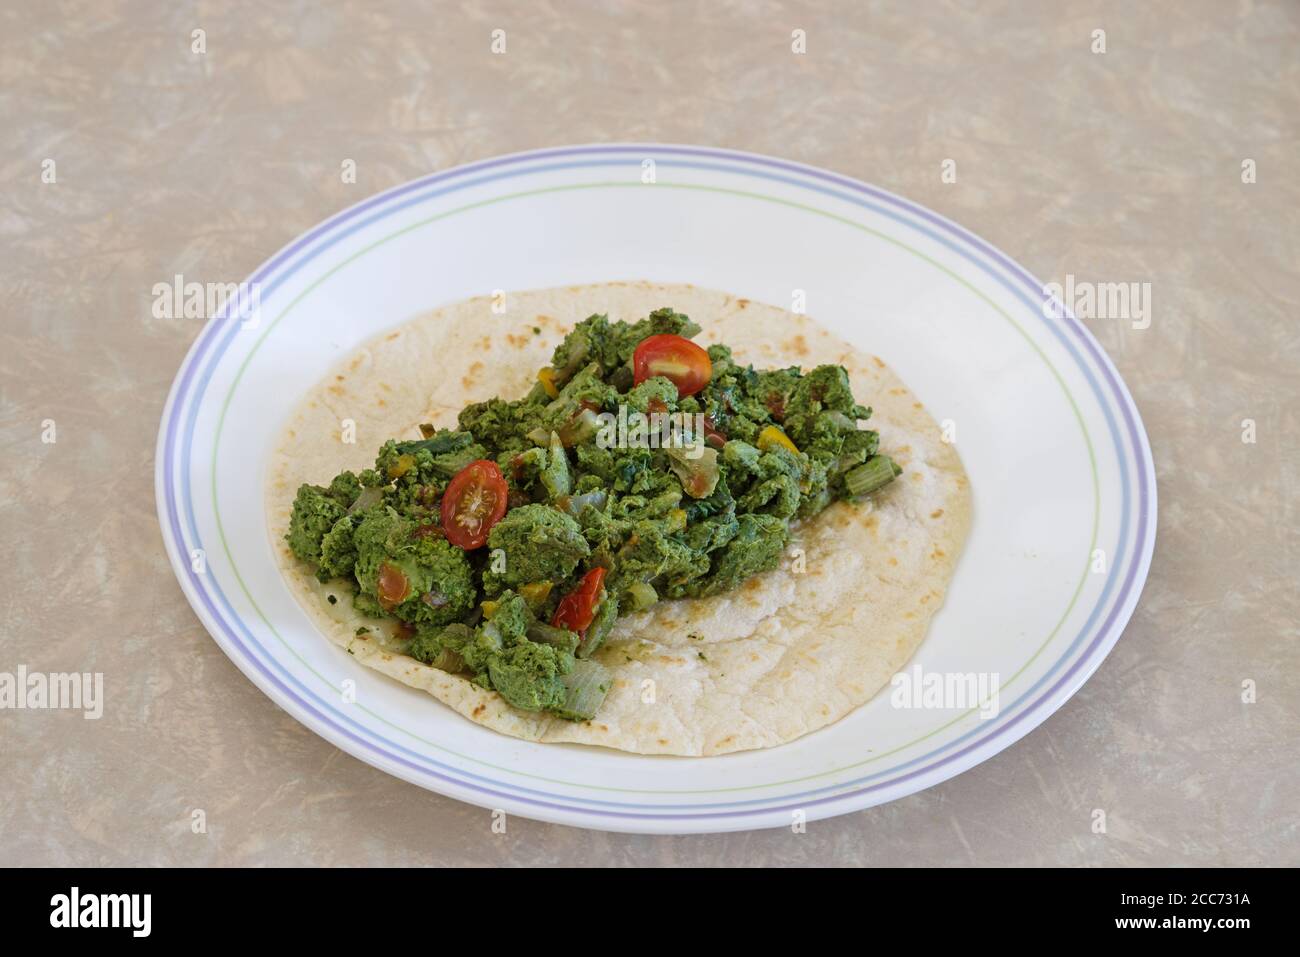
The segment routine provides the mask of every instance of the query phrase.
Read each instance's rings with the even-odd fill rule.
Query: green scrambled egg
[[[593,658],[618,616],[647,608],[660,600],[720,594],[780,565],[794,518],[809,519],[834,501],[867,495],[891,481],[900,470],[878,451],[878,434],[859,425],[871,412],[856,402],[842,366],[761,370],[737,364],[725,344],[707,348],[706,383],[685,396],[667,375],[637,376],[637,347],[650,336],[692,337],[700,328],[685,316],[663,308],[637,323],[610,322],[601,314],[582,321],[559,345],[529,394],[516,400],[497,398],[465,407],[454,431],[423,427],[424,439],[386,442],[371,470],[341,473],[326,486],[302,485],[296,494],[287,542],[294,555],[315,568],[318,578],[352,590],[354,607],[364,615],[400,621],[408,655],[496,690],[513,706],[578,721],[593,718],[610,688],[610,673]],[[496,465],[506,508],[477,547],[466,548],[444,526],[444,499],[454,478],[484,460]],[[618,417],[659,414],[704,426],[684,430],[688,443],[609,442],[603,428]]]

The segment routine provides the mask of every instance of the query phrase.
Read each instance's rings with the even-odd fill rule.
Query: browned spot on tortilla
[[[391,385],[385,382],[380,382],[380,388],[387,392],[391,392],[392,390]]]
[[[485,351],[490,351],[492,341],[491,337],[485,336],[480,340],[480,347]]]
[[[512,333],[507,333],[506,338],[508,344],[515,348],[519,348],[527,344],[530,340],[531,336],[521,335],[516,335]]]
[[[469,366],[468,374],[461,379],[462,386],[466,389],[471,389],[476,383],[477,377],[484,369],[484,365],[481,361],[476,361]]]
[[[911,452],[911,448],[910,445],[900,446],[897,451],[901,454],[907,454]]]
[[[922,403],[918,402],[914,402],[912,407],[918,410],[923,409]]]
[[[920,601],[923,604],[927,604],[930,599],[930,595],[922,595]]]
[[[363,361],[363,355],[356,355],[353,359],[349,366],[350,370],[354,371],[359,368]]]
[[[344,376],[340,375],[336,375],[335,377],[337,381],[344,381]]]
[[[394,332],[385,337],[385,341],[392,341],[398,338],[402,334],[399,332]]]
[[[661,746],[668,746],[668,740],[663,738],[656,739]]]
[[[906,390],[901,388],[894,388],[889,390],[889,394],[898,396],[906,394]]]
[[[384,398],[381,397],[377,399],[377,405],[384,408],[387,404]]]
[[[784,344],[787,349],[793,352],[797,356],[804,357],[809,354],[809,350],[808,345],[804,336],[800,334],[795,336]]]
[[[876,356],[872,356],[873,361],[878,367],[883,369],[887,366],[880,358]]]
[[[892,556],[887,560],[891,566],[897,566],[898,562],[897,558]]]
[[[909,611],[904,613],[903,616],[904,619],[915,619],[916,616],[915,613]]]
[[[751,653],[751,660],[756,662],[760,660],[760,657],[755,653]]]
[[[942,558],[946,556],[946,553],[942,549],[937,546],[936,545],[933,551],[931,557],[937,560]]]
[[[342,396],[345,394],[345,390],[341,387],[337,385],[332,385],[327,389],[330,393],[338,396]]]
[[[738,298],[736,301],[736,305],[738,309],[745,309],[750,304],[750,300],[746,298]]]
[[[472,713],[472,717],[477,717],[483,713],[486,709],[486,705],[483,703],[479,703],[474,709]]]
[[[930,517],[933,519],[939,519],[944,513],[944,509],[940,508],[932,512]]]
[[[913,481],[918,482],[923,481],[923,475],[918,472],[914,472],[909,476]]]

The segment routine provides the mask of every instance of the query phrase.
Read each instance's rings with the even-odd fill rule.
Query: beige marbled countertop
[[[150,3],[8,4],[0,12],[0,238],[0,411],[1,670],[103,671],[108,705],[99,722],[68,712],[0,711],[0,864],[1300,864],[1297,407],[1300,382],[1300,9],[1289,2],[1205,2],[1144,4],[843,3],[832,13],[768,2],[690,7],[658,2],[624,14],[617,5],[477,4],[370,3],[285,5],[274,18],[259,4]],[[203,281],[236,281],[297,234],[362,197],[430,171],[518,149],[615,139],[681,142],[749,149],[818,165],[898,191],[972,228],[1042,277],[1151,282],[1154,316],[1145,331],[1103,320],[1088,323],[1123,373],[1146,421],[1157,466],[1160,506],[1157,551],[1142,601],[1124,637],[1088,685],[1030,736],[980,766],[925,793],[790,832],[661,838],[592,833],[516,819],[505,836],[491,834],[488,812],[416,789],[343,754],[280,711],[227,661],[189,609],[164,557],[153,499],[153,447],[165,393],[199,323],[150,317],[151,286],[178,273]],[[490,31],[507,30],[507,55],[490,55]],[[1108,834],[1090,831],[1092,808],[1107,810]],[[790,54],[792,29],[807,31],[807,54]],[[207,834],[191,834],[191,809],[206,810]],[[343,159],[357,160],[357,184],[339,181]],[[940,182],[943,159],[957,161],[957,183]],[[1256,420],[1257,442],[1241,442],[1242,419]],[[58,442],[41,443],[43,420],[56,420]],[[1242,704],[1243,680],[1256,681],[1258,702]],[[206,30],[206,53],[191,52],[193,30]],[[1093,30],[1106,30],[1106,53],[1091,52]],[[44,160],[55,160],[56,182],[42,182]],[[1258,181],[1241,181],[1248,158]]]

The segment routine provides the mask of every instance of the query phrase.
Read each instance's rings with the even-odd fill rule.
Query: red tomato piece
[[[661,334],[647,337],[636,348],[633,358],[634,383],[638,384],[653,376],[664,376],[674,383],[681,397],[690,396],[701,390],[711,379],[712,370],[711,361],[703,348],[685,337],[669,334]]]
[[[388,562],[382,562],[379,567],[376,588],[377,597],[382,607],[386,610],[390,610],[400,604],[407,598],[410,591],[410,584],[408,578],[400,568]]]
[[[725,446],[728,440],[726,435],[718,429],[711,416],[705,415],[703,420],[704,430],[704,437],[707,444],[719,449]]]
[[[497,464],[489,460],[476,460],[463,468],[452,480],[443,496],[441,504],[441,521],[443,532],[449,542],[467,551],[479,548],[485,544],[490,530],[504,516],[508,502],[508,486]]]
[[[576,588],[562,599],[556,609],[552,623],[554,627],[566,628],[583,636],[594,619],[595,611],[601,600],[606,569],[602,567],[592,568],[581,580]]]

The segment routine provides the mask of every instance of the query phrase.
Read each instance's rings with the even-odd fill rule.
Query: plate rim
[[[190,574],[189,556],[172,533],[166,510],[171,461],[168,455],[169,424],[186,377],[215,325],[230,321],[219,314],[206,322],[181,361],[163,409],[155,454],[155,494],[159,521],[169,559],[187,600],[220,648],[268,697],[317,734],[356,757],[410,783],[482,806],[485,792],[502,799],[494,803],[523,816],[560,823],[611,830],[670,833],[745,829],[788,824],[787,808],[755,807],[722,818],[699,813],[690,805],[681,805],[681,813],[663,817],[634,813],[611,817],[587,807],[558,806],[445,778],[430,780],[431,772],[409,769],[371,743],[321,725],[314,708],[284,693],[239,650],[228,646],[223,623],[209,613]],[[1129,389],[1105,350],[1068,309],[1059,309],[1060,317],[1075,332],[1111,385],[1116,411],[1128,417],[1131,448],[1136,454],[1134,484],[1147,499],[1143,510],[1140,497],[1134,507],[1141,531],[1134,531],[1134,554],[1128,593],[1111,611],[1112,620],[1079,659],[1070,678],[1031,703],[1010,722],[988,737],[904,779],[807,802],[812,820],[876,805],[930,787],[971,768],[1017,741],[1062,706],[1096,671],[1124,630],[1142,594],[1154,550],[1157,508],[1154,463],[1146,430]],[[745,151],[667,143],[592,143],[510,153],[434,172],[366,197],[294,237],[252,272],[249,281],[278,267],[361,210],[384,205],[391,198],[442,178],[563,155],[660,152],[710,157],[788,169],[889,200],[905,211],[941,226],[988,257],[1010,275],[1038,289],[1043,285],[1011,257],[970,231],[929,208],[876,186],[818,167]]]

